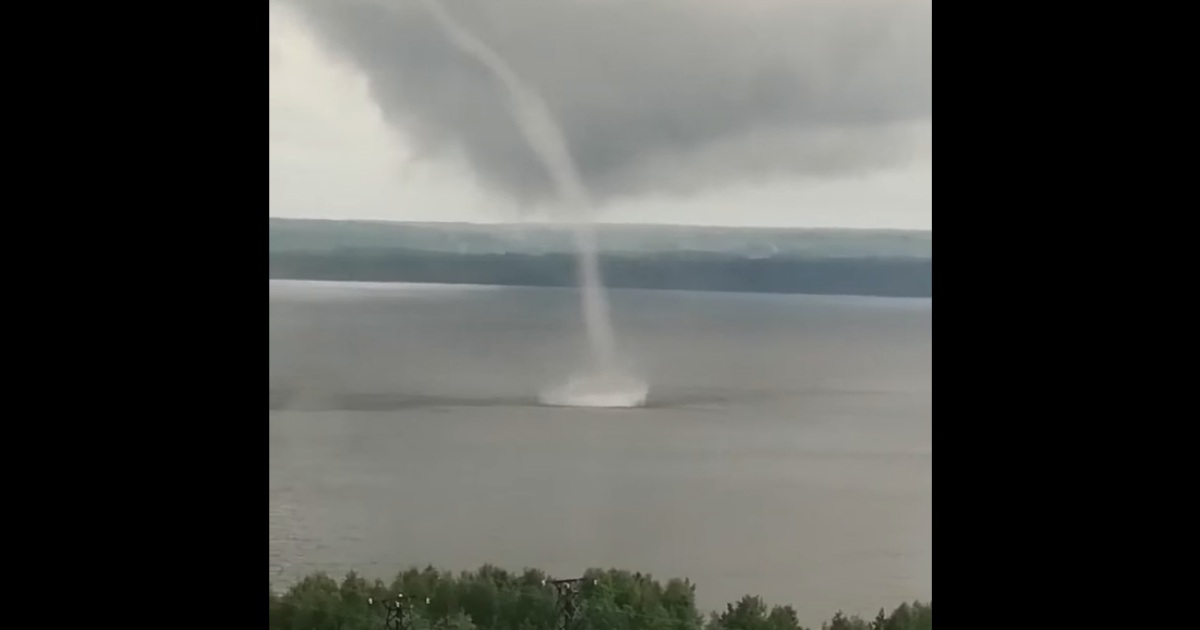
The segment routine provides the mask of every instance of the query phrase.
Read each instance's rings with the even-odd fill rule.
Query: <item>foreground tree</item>
[[[402,571],[389,585],[380,580],[369,581],[352,572],[340,582],[320,573],[303,578],[283,593],[270,592],[270,630],[382,630],[386,617],[385,602],[395,602],[397,593],[403,593],[405,623],[410,630],[549,630],[557,627],[560,610],[555,591],[545,583],[545,573],[530,569],[518,574],[489,566],[455,575],[429,567]],[[573,627],[579,630],[803,630],[796,610],[790,606],[768,606],[761,598],[748,595],[705,620],[695,605],[695,587],[690,581],[674,579],[663,584],[649,575],[618,570],[587,570],[577,598],[578,609]],[[888,616],[882,609],[872,622],[838,612],[821,630],[932,630],[932,603],[901,604]]]

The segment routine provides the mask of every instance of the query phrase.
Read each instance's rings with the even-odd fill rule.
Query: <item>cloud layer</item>
[[[932,0],[740,0],[443,0],[442,4],[541,93],[562,126],[584,181],[600,201],[651,193],[687,193],[757,178],[788,176],[835,177],[932,159]],[[331,51],[364,71],[387,121],[424,155],[454,152],[465,158],[482,182],[523,202],[545,201],[555,193],[551,181],[518,132],[496,82],[481,65],[454,47],[416,2],[401,0],[284,0],[300,9],[312,29]]]

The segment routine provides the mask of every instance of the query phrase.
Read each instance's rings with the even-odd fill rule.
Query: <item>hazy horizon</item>
[[[572,225],[569,221],[547,217],[541,218],[483,217],[459,220],[386,218],[304,217],[278,215],[268,215],[271,220],[317,221],[355,223],[405,224],[433,226],[491,226],[514,227],[553,227],[567,229]],[[933,233],[931,228],[877,227],[852,227],[785,225],[678,223],[646,221],[621,221],[599,218],[595,222],[598,226],[618,227],[625,226],[645,228],[687,228],[710,229],[801,231],[893,232]]]

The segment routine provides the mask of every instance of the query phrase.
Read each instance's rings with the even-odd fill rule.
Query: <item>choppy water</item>
[[[516,569],[532,565],[566,577],[592,566],[615,566],[698,581],[701,607],[715,608],[748,592],[797,606],[806,621],[819,621],[838,609],[868,615],[906,600],[932,597],[932,539],[931,300],[616,291],[611,294],[619,343],[652,386],[647,408],[621,411],[539,407],[537,392],[566,379],[585,349],[574,292],[566,290],[272,282],[270,292],[270,575],[276,586],[315,569],[386,577],[413,563],[463,570],[488,562]]]

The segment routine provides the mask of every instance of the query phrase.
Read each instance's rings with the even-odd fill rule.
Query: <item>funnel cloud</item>
[[[444,0],[447,9],[536,89],[560,126],[583,183],[598,203],[653,194],[685,194],[773,178],[836,178],[932,160],[932,0],[530,0]],[[449,42],[416,0],[283,0],[296,9],[331,53],[355,65],[368,77],[371,94],[390,125],[424,156],[455,155],[464,158],[482,183],[523,203],[554,203],[559,196],[554,180],[529,147],[502,100],[496,77]]]

